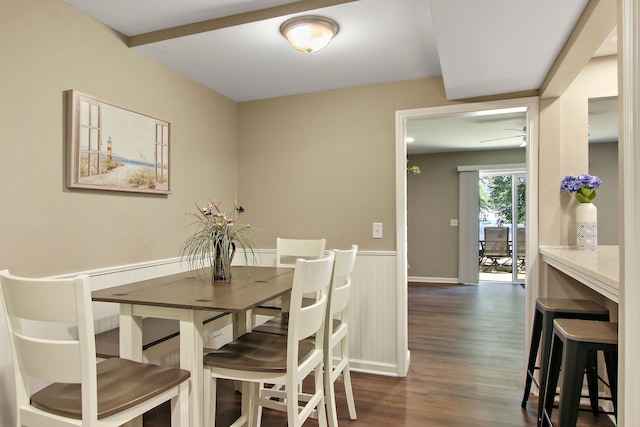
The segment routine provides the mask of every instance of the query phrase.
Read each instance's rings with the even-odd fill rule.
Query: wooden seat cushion
[[[264,323],[258,326],[253,329],[254,332],[266,333],[280,335],[287,335],[289,318],[288,313],[284,313],[268,320]]]
[[[278,298],[271,300],[259,305],[259,306],[255,308],[259,309],[270,309],[281,310],[282,308],[282,297],[278,297]]]
[[[254,332],[266,333],[280,335],[287,335],[289,318],[288,313],[284,313],[268,320],[264,323],[254,328],[253,331]],[[333,319],[332,331],[336,331],[342,323],[340,319]]]
[[[618,324],[610,322],[589,320],[573,319],[556,319],[554,322],[556,330],[566,339],[573,341],[580,342],[603,344],[618,344]]]
[[[135,362],[127,359],[112,358],[97,364],[98,419],[111,416],[143,402],[172,388],[190,377],[190,372],[182,369],[161,367],[156,365]],[[81,384],[53,383],[30,396],[32,405],[43,411],[75,419],[82,419]]]
[[[536,301],[536,305],[538,309],[546,312],[557,312],[583,314],[605,315],[609,315],[609,310],[605,307],[591,300],[579,299],[553,298],[538,298]]]
[[[247,333],[220,348],[204,356],[203,362],[205,366],[232,369],[240,369],[259,372],[285,372],[286,368],[287,344],[287,336],[262,333]],[[308,340],[302,340],[299,346],[299,361],[303,360],[314,350],[315,346],[313,342]]]
[[[272,300],[260,305],[253,310],[259,312],[261,309],[265,311],[270,310],[282,310],[282,299],[280,296],[279,298]],[[309,298],[303,297],[303,306],[311,305],[316,300],[313,298]]]

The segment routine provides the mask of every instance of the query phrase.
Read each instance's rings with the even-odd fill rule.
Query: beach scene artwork
[[[70,91],[69,96],[68,145],[69,154],[68,158],[69,164],[68,187],[77,188],[166,194],[170,194],[170,123],[165,121],[106,102],[76,91]]]

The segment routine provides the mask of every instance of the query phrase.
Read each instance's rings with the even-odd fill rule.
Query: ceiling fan
[[[504,140],[515,138],[522,138],[522,142],[520,146],[521,147],[525,147],[526,145],[526,127],[525,125],[522,129],[508,128],[503,129],[507,131],[512,131],[519,132],[519,134],[504,137],[496,138],[485,140],[480,141],[480,143],[484,143],[489,142]]]

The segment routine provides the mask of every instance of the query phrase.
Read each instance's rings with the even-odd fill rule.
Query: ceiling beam
[[[552,98],[561,96],[568,87],[613,30],[617,23],[617,0],[590,0],[564,46],[543,82],[540,89],[540,98]]]
[[[197,34],[268,19],[343,4],[353,2],[359,0],[302,0],[277,6],[237,14],[169,28],[145,33],[129,37],[128,42],[128,47],[133,47],[171,39],[181,37]]]
[[[455,102],[470,103],[483,102],[522,98],[535,97],[539,96],[539,92],[536,88],[531,90],[527,90],[515,92],[506,93],[489,95],[467,98],[456,99]]]

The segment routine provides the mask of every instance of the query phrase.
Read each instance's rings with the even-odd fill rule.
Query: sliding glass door
[[[526,248],[526,174],[520,171],[508,172],[481,172],[479,179],[479,281],[500,281],[523,282],[525,278]]]

